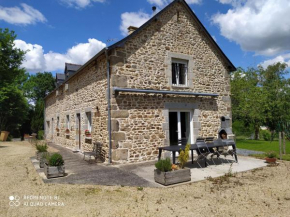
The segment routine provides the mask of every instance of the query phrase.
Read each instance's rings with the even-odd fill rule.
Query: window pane
[[[186,77],[187,69],[185,64],[179,64],[179,84],[184,85],[186,85]]]
[[[176,63],[172,63],[172,84],[177,84],[177,78],[176,80],[177,76],[177,64]]]

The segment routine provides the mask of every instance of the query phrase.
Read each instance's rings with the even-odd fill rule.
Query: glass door
[[[182,141],[183,144],[191,144],[192,139],[191,126],[191,112],[189,111],[176,111],[172,112],[169,112],[169,125],[170,141],[170,145],[178,145],[178,141]]]

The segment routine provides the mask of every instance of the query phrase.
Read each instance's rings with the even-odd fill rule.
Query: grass
[[[237,148],[242,149],[252,150],[257,151],[268,152],[272,151],[276,152],[277,156],[279,156],[279,141],[275,140],[273,141],[255,140],[237,139],[236,144],[237,142]],[[286,153],[288,153],[289,154],[283,155],[282,159],[285,160],[290,161],[290,142],[286,140]],[[258,158],[265,158],[265,155],[263,154],[259,154],[257,155],[251,155]]]

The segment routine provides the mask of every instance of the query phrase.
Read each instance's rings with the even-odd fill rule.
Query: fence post
[[[281,134],[283,133],[279,132],[279,148],[280,160],[282,160],[282,137],[281,139],[282,135]]]

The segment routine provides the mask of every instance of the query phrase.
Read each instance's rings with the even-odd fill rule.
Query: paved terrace
[[[40,169],[37,161],[32,157],[32,162],[45,183],[56,183],[79,184],[113,185],[133,186],[152,187],[165,187],[162,185],[155,183],[154,178],[154,168],[155,170],[154,162],[139,163],[120,165],[108,165],[100,163],[96,163],[92,160],[93,164],[83,160],[83,155],[79,153],[74,153],[70,150],[51,143],[50,146],[58,150],[59,153],[63,156],[65,163],[65,168],[68,175],[65,177],[53,179],[47,179],[44,174],[43,169]],[[235,163],[231,157],[227,157],[227,160],[223,159],[215,159],[214,162],[209,162],[211,165],[205,168],[200,168],[195,161],[194,165],[188,162],[187,167],[191,168],[191,182],[201,181],[209,177],[216,177],[223,176],[231,168],[233,173],[238,172],[242,172],[266,166],[267,164],[262,160],[257,159],[238,155],[239,163]]]

